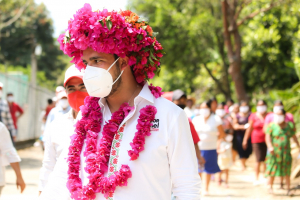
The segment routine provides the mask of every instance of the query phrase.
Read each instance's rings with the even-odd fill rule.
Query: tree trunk
[[[229,74],[230,74],[235,86],[235,91],[237,95],[239,101],[243,100],[247,100],[247,94],[244,85],[243,76],[242,78],[241,69],[242,62],[241,55],[241,39],[239,34],[235,17],[235,7],[233,8],[229,11],[228,3],[227,0],[223,0],[222,3],[223,22],[224,32],[224,39],[225,45],[227,49],[227,53],[230,64],[229,70]],[[231,36],[233,36],[234,40],[234,48],[231,40]],[[227,24],[229,20],[230,24]],[[233,6],[237,6],[235,5],[233,4]]]

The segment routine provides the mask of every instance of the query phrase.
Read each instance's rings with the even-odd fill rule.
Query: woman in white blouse
[[[12,143],[11,139],[10,134],[5,125],[1,122],[0,123],[0,195],[1,197],[1,192],[3,188],[5,185],[5,166],[9,164],[10,164],[14,171],[15,171],[16,177],[16,184],[18,189],[20,186],[21,192],[21,194],[24,190],[26,186],[22,176],[20,168],[19,163],[21,160],[16,151]]]
[[[210,101],[201,104],[200,109],[200,115],[193,118],[193,123],[198,134],[200,139],[200,141],[198,144],[201,151],[202,156],[206,161],[203,169],[199,169],[199,173],[205,173],[204,180],[205,178],[205,191],[204,195],[208,195],[209,182],[211,178],[211,174],[216,174],[214,173],[221,172],[217,162],[217,150],[219,143],[218,139],[226,137],[222,125],[222,121],[220,117],[212,113]]]

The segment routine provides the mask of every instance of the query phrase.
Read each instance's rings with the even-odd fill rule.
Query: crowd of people
[[[293,194],[290,190],[290,179],[292,162],[291,151],[290,138],[292,138],[299,149],[299,143],[295,134],[296,132],[295,123],[292,114],[285,111],[282,101],[278,100],[274,102],[273,112],[268,112],[267,103],[263,100],[258,100],[255,109],[252,110],[249,104],[245,100],[237,104],[231,99],[226,102],[218,103],[215,97],[196,106],[194,98],[187,99],[187,106],[184,110],[189,118],[191,119],[199,136],[200,140],[198,144],[205,162],[204,168],[200,164],[199,173],[204,172],[205,194],[209,194],[209,184],[212,175],[218,173],[218,181],[220,186],[224,182],[226,187],[229,187],[229,175],[228,171],[236,160],[236,154],[239,157],[242,171],[246,169],[246,162],[253,151],[256,159],[255,168],[255,173],[253,185],[258,185],[265,183],[269,185],[269,192],[273,194],[273,183],[275,177],[280,177],[282,190],[284,186],[283,180],[286,179],[286,187],[289,196]],[[260,172],[262,171],[265,178],[260,179]],[[226,174],[224,180],[222,174]]]
[[[274,177],[278,177],[285,178],[289,196],[290,194],[291,155],[290,138],[299,146],[295,133],[295,126],[292,115],[286,112],[281,101],[276,101],[272,112],[268,114],[266,103],[261,100],[257,102],[256,111],[252,113],[249,104],[243,101],[236,105],[232,100],[218,104],[216,97],[194,106],[194,99],[189,99],[183,91],[177,90],[163,94],[162,89],[148,84],[147,80],[152,79],[159,70],[160,60],[163,55],[163,48],[157,40],[151,27],[136,14],[130,11],[110,12],[106,10],[92,11],[90,4],[85,4],[68,23],[68,30],[58,38],[62,50],[73,59],[74,64],[65,73],[64,86],[57,87],[55,98],[48,100],[48,105],[43,115],[44,125],[43,129],[44,155],[39,181],[39,198],[43,200],[83,200],[88,199],[107,200],[147,200],[160,199],[197,200],[201,199],[201,178],[203,178],[204,195],[209,195],[209,187],[211,179],[218,179],[220,186],[224,181],[225,187],[230,187],[229,171],[239,155],[242,170],[246,169],[247,160],[254,150],[256,156],[255,185],[259,184],[260,167],[263,166],[272,193]],[[17,174],[17,183],[23,192],[25,185],[18,163],[20,160],[11,141],[4,144],[0,140],[0,152],[2,157],[6,157]],[[12,128],[11,135],[12,140],[16,134],[8,104],[0,99],[1,119],[8,129]],[[0,133],[2,138],[9,138],[9,131],[0,122]],[[0,173],[0,192],[3,187]],[[12,100],[10,93],[8,100]],[[14,112],[19,111],[15,107]]]

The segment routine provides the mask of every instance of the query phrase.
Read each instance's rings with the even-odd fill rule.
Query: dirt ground
[[[201,199],[206,200],[275,200],[284,200],[291,199],[296,200],[296,199],[300,200],[300,190],[296,190],[294,197],[289,197],[285,196],[286,192],[285,190],[278,190],[279,186],[278,181],[275,180],[274,193],[273,195],[268,194],[267,186],[264,184],[257,186],[253,186],[253,176],[254,178],[253,168],[254,160],[252,156],[248,162],[248,167],[246,171],[240,171],[239,164],[237,161],[230,171],[229,182],[229,188],[225,188],[224,186],[218,186],[217,181],[212,181],[210,187],[210,196],[204,197]],[[21,166],[23,175],[27,186],[23,194],[20,194],[15,185],[15,175],[13,171],[10,167],[7,167],[6,174],[6,185],[2,192],[1,200],[33,200],[37,199],[38,191],[38,186],[39,172],[42,162],[43,152],[40,147],[31,147],[26,149],[17,151],[22,159]],[[292,180],[292,187],[294,187],[298,184],[300,184],[300,179]]]

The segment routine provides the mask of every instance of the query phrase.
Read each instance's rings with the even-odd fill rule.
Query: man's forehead
[[[107,58],[111,56],[113,56],[113,54],[109,54],[101,52],[94,51],[93,49],[89,48],[83,51],[82,59],[84,60],[88,60],[88,59],[96,57]]]
[[[73,77],[66,83],[66,87],[74,85],[78,85],[83,84],[83,80],[81,78],[77,77]]]

